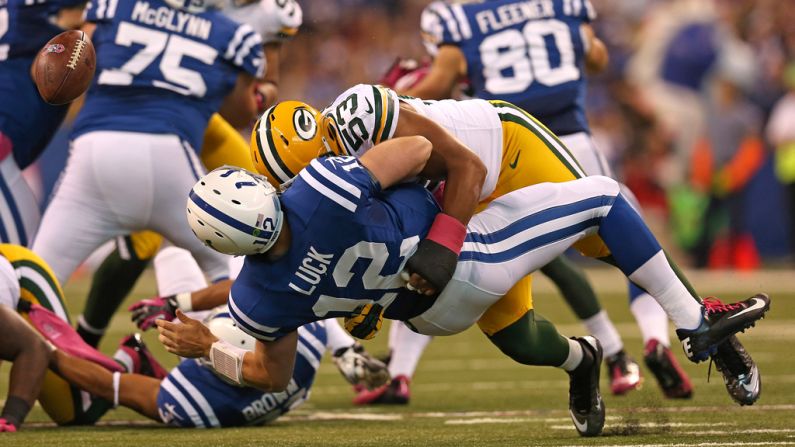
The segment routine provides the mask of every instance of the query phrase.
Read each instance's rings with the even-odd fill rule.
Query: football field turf
[[[438,338],[428,348],[412,384],[412,404],[401,407],[353,407],[350,402],[353,395],[326,355],[308,403],[267,427],[214,430],[190,430],[161,427],[125,409],[109,412],[97,427],[55,427],[38,406],[34,408],[22,432],[12,435],[0,435],[1,446],[189,446],[322,445],[326,446],[403,445],[462,446],[466,445],[533,446],[627,445],[652,446],[795,446],[795,286],[791,286],[792,272],[781,272],[770,275],[743,276],[738,274],[696,277],[695,284],[703,293],[730,292],[721,296],[733,301],[756,291],[770,291],[773,301],[770,313],[759,325],[740,337],[759,364],[763,381],[762,397],[755,406],[742,408],[730,401],[719,373],[713,368],[711,380],[707,381],[707,363],[696,365],[687,362],[677,341],[673,350],[693,380],[696,394],[688,401],[665,400],[645,368],[646,381],[642,389],[621,397],[610,396],[603,370],[602,387],[608,415],[603,437],[588,439],[578,437],[567,413],[568,378],[562,371],[551,368],[524,367],[506,358],[475,328],[454,337]],[[620,277],[600,270],[589,272],[603,303],[623,335],[628,352],[637,360],[642,360],[641,336],[629,312]],[[536,309],[555,323],[563,334],[576,335],[584,333],[568,308],[548,285],[540,284],[535,297]],[[134,329],[125,310],[113,319],[112,329],[101,345],[104,352],[112,354],[120,337]],[[80,309],[89,283],[85,279],[72,281],[66,289],[69,307],[74,318]],[[154,293],[151,274],[147,274],[126,304]],[[152,332],[145,337],[151,349],[170,368],[177,360],[163,351]],[[386,326],[374,341],[365,343],[372,354],[384,353],[388,334]],[[9,365],[5,361],[0,371],[0,395],[5,397]]]

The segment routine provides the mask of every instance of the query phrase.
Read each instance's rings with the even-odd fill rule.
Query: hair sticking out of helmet
[[[187,203],[187,216],[188,222],[196,237],[206,245],[222,253],[233,255],[248,255],[265,253],[275,244],[281,231],[283,220],[283,214],[276,189],[263,177],[237,167],[225,166],[216,169],[202,177],[191,190]]]
[[[250,147],[252,159],[258,172],[267,178],[272,185],[279,187],[293,178],[314,159],[327,152],[321,125],[324,121],[319,111],[305,103],[297,101],[283,101],[267,109],[256,123],[252,132]]]

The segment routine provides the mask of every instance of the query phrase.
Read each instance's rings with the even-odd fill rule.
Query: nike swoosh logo
[[[372,105],[369,100],[369,98],[366,98],[366,101],[368,108],[369,109],[364,111],[367,113],[371,113],[375,110],[374,109]]]
[[[752,311],[762,308],[765,306],[765,302],[762,300],[758,298],[754,298],[755,303],[751,306],[738,313],[727,318],[731,319]]]
[[[578,431],[584,433],[585,431],[586,433],[588,428],[588,424],[587,420],[582,423],[579,422],[574,413],[570,410],[570,414],[573,422]]]
[[[758,371],[755,367],[751,369],[749,376],[750,379],[749,384],[741,383],[741,386],[747,391],[751,393],[757,392],[760,383],[757,378]]]
[[[521,150],[519,150],[513,162],[509,164],[510,168],[513,169],[517,166],[518,160],[521,153]]]

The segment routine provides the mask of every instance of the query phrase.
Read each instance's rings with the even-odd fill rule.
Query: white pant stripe
[[[198,405],[200,409],[204,414],[208,421],[211,427],[220,427],[220,423],[215,414],[211,406],[204,396],[184,375],[177,367],[171,373],[171,375],[189,394]]]
[[[309,364],[316,370],[319,366],[320,361],[318,357],[300,340],[297,346],[297,352],[306,359]]]
[[[169,377],[161,382],[161,387],[173,397],[185,411],[188,416],[196,427],[203,428],[205,427],[204,423],[194,407],[190,403],[184,395],[174,386]]]
[[[301,326],[298,330],[299,337],[313,347],[316,351],[322,355],[325,349],[325,345],[319,341],[310,331]]]

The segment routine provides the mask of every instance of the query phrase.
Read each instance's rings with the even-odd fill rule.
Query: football
[[[94,75],[96,63],[95,50],[89,38],[83,31],[75,30],[68,30],[54,37],[41,49],[33,63],[32,72],[33,79],[43,100],[49,104],[58,105],[69,103],[84,93],[89,86]]]

